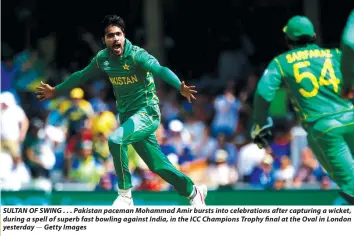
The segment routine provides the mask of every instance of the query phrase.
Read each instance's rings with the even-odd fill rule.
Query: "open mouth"
[[[119,43],[115,44],[113,46],[113,52],[116,54],[120,55],[122,51],[121,44]]]

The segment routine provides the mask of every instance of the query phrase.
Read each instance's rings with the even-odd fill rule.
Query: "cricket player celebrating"
[[[341,96],[343,80],[340,70],[340,64],[341,52],[337,49],[330,49],[322,48],[315,44],[315,33],[313,23],[306,16],[295,16],[289,20],[284,30],[288,46],[290,50],[274,58],[270,63],[260,79],[255,95],[254,106],[254,124],[251,135],[255,143],[260,147],[267,147],[271,134],[272,121],[267,115],[267,110],[277,91],[283,82],[290,94],[292,104],[305,129],[308,133],[309,144],[323,167],[342,190],[341,194],[352,204],[354,197],[354,112],[353,103]]]
[[[118,178],[118,196],[112,205],[119,207],[134,206],[131,190],[132,186],[131,177],[128,166],[127,146],[131,144],[150,169],[173,186],[180,195],[189,198],[191,205],[198,207],[205,206],[205,199],[207,195],[206,186],[195,186],[191,179],[176,169],[162,152],[156,140],[155,133],[160,123],[159,99],[156,95],[154,77],[159,77],[180,91],[183,96],[187,98],[189,102],[195,98],[193,94],[197,93],[192,86],[188,86],[183,82],[168,68],[160,65],[157,60],[143,49],[132,44],[125,36],[125,23],[121,17],[114,15],[109,15],[104,18],[103,23],[104,34],[103,39],[106,48],[98,53],[87,67],[70,75],[65,81],[54,87],[43,83],[36,90],[37,98],[41,101],[53,98],[57,95],[74,88],[80,84],[103,73],[108,76],[114,92],[121,125],[109,138],[108,142],[110,151],[113,157],[116,174]]]

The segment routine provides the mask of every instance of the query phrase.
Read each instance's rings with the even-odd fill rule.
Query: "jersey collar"
[[[125,58],[129,56],[131,51],[132,45],[130,41],[126,38],[125,41],[124,53],[123,53],[122,57]]]

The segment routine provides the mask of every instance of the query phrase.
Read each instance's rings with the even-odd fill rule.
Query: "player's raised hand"
[[[52,99],[55,95],[55,88],[49,85],[50,84],[43,83],[41,80],[41,85],[37,87],[35,91],[37,99],[41,101],[46,101],[44,100]]]
[[[196,99],[194,95],[192,95],[197,93],[197,91],[193,89],[195,89],[195,86],[189,86],[185,85],[185,83],[183,80],[182,83],[180,87],[180,92],[183,96],[187,98],[187,99],[191,104],[191,101],[192,99]]]

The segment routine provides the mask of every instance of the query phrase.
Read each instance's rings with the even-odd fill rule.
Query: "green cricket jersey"
[[[290,100],[296,112],[303,123],[312,122],[322,117],[347,111],[353,109],[353,105],[350,101],[346,100],[341,97],[341,86],[343,82],[340,70],[340,62],[341,52],[337,49],[329,49],[321,48],[315,44],[309,44],[308,46],[294,49],[275,57],[270,63],[261,78],[256,91],[254,109],[254,115],[255,123],[262,126],[266,123],[267,111],[270,103],[274,98],[275,94],[282,84],[286,86],[290,96]]]
[[[354,85],[354,10],[352,10],[349,16],[345,27],[342,35],[341,42],[342,55],[341,62],[341,70],[343,77],[344,82],[344,86],[345,88],[349,88]]]
[[[125,39],[125,46],[123,55],[120,57],[112,56],[107,49],[102,50],[95,56],[87,67],[80,71],[74,73],[62,83],[55,87],[57,94],[73,88],[86,81],[90,78],[94,78],[106,74],[113,88],[116,99],[118,113],[122,113],[136,111],[147,105],[153,104],[157,104],[159,101],[156,95],[156,90],[154,80],[154,76],[157,76],[176,88],[179,89],[181,83],[177,76],[172,71],[166,67],[161,66],[157,60],[143,49],[134,45],[127,39]]]

